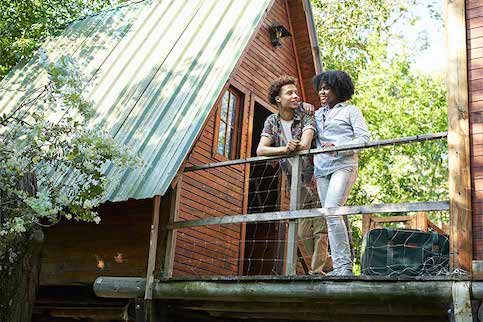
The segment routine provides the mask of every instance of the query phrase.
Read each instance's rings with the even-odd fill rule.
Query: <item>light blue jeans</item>
[[[325,208],[330,208],[343,206],[347,200],[351,189],[357,178],[358,172],[357,167],[338,170],[327,176],[317,178],[317,187],[321,205]],[[337,215],[326,215],[329,244],[331,249],[331,254],[333,262],[334,274],[341,273],[348,271],[352,271],[352,260],[348,233],[348,229],[344,221],[343,216]]]

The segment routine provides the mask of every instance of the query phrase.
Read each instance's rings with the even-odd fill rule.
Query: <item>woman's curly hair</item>
[[[329,70],[315,76],[313,80],[314,86],[316,91],[318,92],[322,86],[324,84],[334,90],[337,97],[341,102],[345,101],[349,99],[353,96],[354,92],[354,85],[352,80],[350,76],[346,72],[338,70]]]

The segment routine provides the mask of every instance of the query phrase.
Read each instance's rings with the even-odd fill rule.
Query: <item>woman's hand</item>
[[[310,115],[310,116],[314,115],[315,111],[315,107],[314,106],[310,104],[305,102],[301,102],[301,105],[306,114]]]

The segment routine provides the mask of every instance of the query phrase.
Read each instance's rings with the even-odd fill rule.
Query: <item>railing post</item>
[[[161,278],[171,278],[173,273],[173,269],[175,252],[176,236],[177,232],[176,229],[168,228],[166,236],[166,243],[164,257],[164,264],[163,262],[162,267]],[[177,220],[181,190],[182,178],[179,178],[175,188],[172,192],[170,200],[169,213],[169,222],[171,223]]]
[[[288,229],[287,251],[286,258],[285,275],[296,275],[297,253],[297,219],[290,219]],[[290,206],[289,211],[297,210],[301,200],[301,181],[300,183],[302,169],[301,168],[301,156],[296,155],[290,159],[292,168],[291,179],[290,202]]]

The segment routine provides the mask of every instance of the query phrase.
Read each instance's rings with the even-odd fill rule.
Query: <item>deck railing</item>
[[[378,204],[330,208],[299,209],[301,184],[300,180],[290,180],[290,203],[287,211],[273,211],[251,214],[242,213],[238,214],[179,221],[173,219],[167,224],[168,234],[168,240],[163,277],[167,278],[172,277],[176,235],[176,231],[190,228],[205,227],[216,225],[245,224],[251,223],[283,221],[287,222],[286,241],[283,246],[284,253],[283,275],[295,275],[297,271],[297,219],[322,217],[328,215],[343,215],[347,216],[380,214],[386,213],[429,212],[440,212],[449,211],[449,200],[444,200],[417,202],[408,202],[385,204]],[[291,158],[291,178],[300,178],[302,169],[301,164],[301,157],[315,154],[367,149],[429,141],[447,139],[447,132],[441,132],[386,140],[382,140],[359,144],[347,145],[302,151],[290,155],[267,157],[254,157],[193,166],[185,168],[185,175],[192,172],[239,165],[245,165],[250,163],[265,162],[286,158]],[[205,248],[210,249],[209,245]]]

